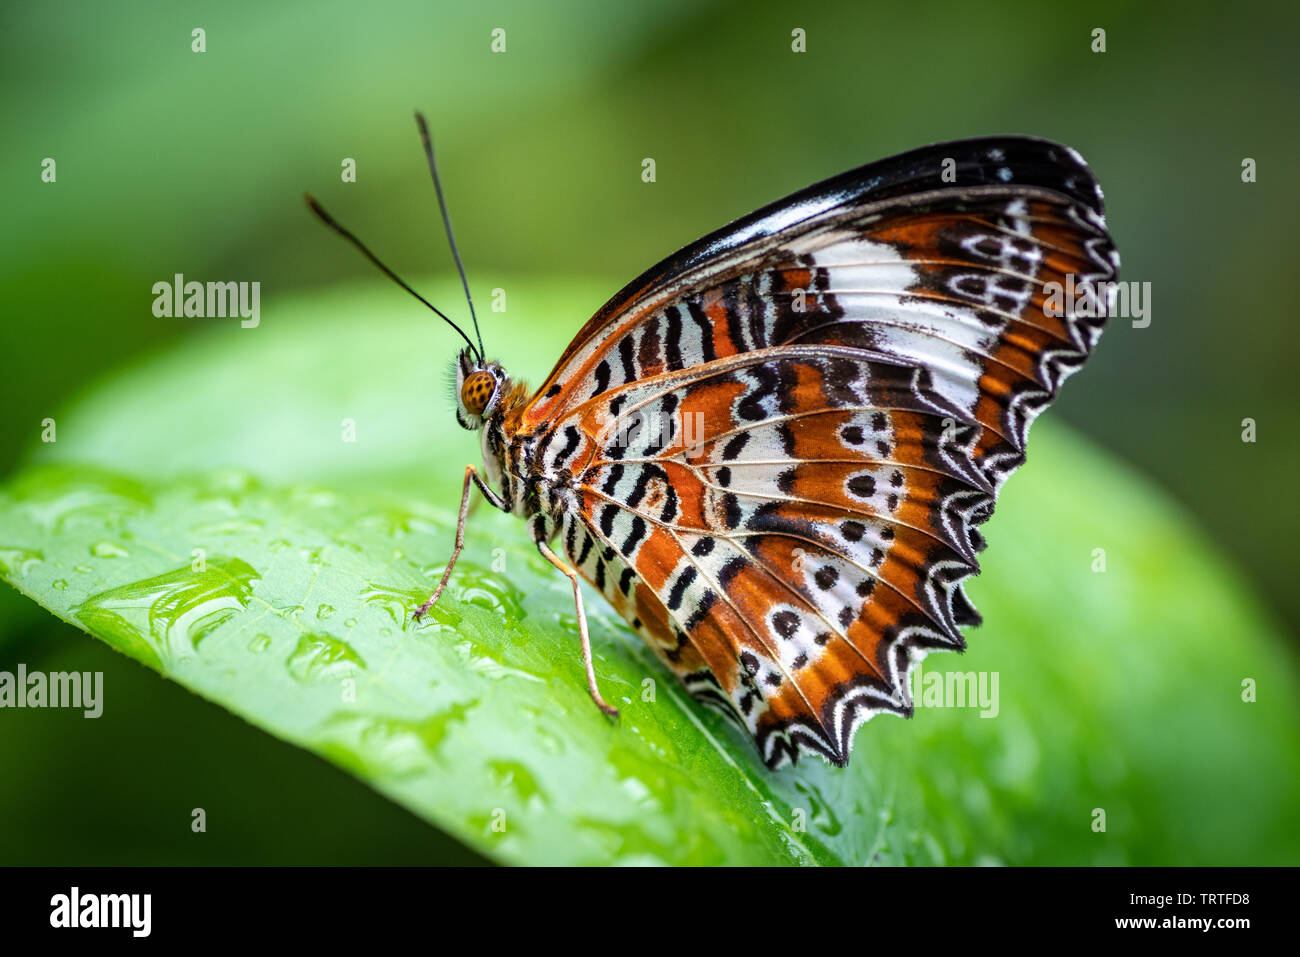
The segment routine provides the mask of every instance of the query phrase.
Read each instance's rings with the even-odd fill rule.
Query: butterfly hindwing
[[[998,489],[1024,456],[1028,426],[1089,354],[1101,331],[1102,317],[1051,314],[1047,284],[1112,280],[1117,267],[1094,178],[1071,150],[1033,139],[1001,139],[942,144],[845,174],[746,218],[675,255],[622,291],[586,326],[512,426],[533,441],[533,466],[568,497],[564,535],[569,556],[701,698],[731,711],[755,736],[765,760],[773,767],[809,751],[842,765],[861,722],[880,710],[910,714],[907,671],[928,649],[964,647],[959,627],[979,620],[960,583],[978,570],[979,525],[990,516]],[[954,158],[958,183],[945,186],[943,159]]]
[[[971,489],[961,473],[977,474],[968,456],[964,470],[951,465],[965,454],[958,447],[945,448],[934,415],[921,407],[907,368],[871,360],[861,350],[797,346],[749,353],[711,364],[708,375],[689,370],[632,383],[603,398],[624,413],[617,418],[596,414],[604,403],[588,403],[572,417],[600,446],[571,484],[577,492],[575,558],[615,605],[634,597],[635,616],[624,612],[688,683],[726,700],[756,738],[769,762],[792,757],[796,743],[842,764],[857,710],[908,709],[898,685],[907,660],[895,648],[962,647],[957,625],[971,622],[969,606],[936,567],[971,573],[977,566],[963,515],[934,506]],[[599,554],[634,572],[625,581],[635,595],[610,594],[611,574],[590,563]],[[781,400],[767,409],[747,403],[758,378],[778,383]],[[716,682],[698,674],[698,661],[682,649],[698,650]]]

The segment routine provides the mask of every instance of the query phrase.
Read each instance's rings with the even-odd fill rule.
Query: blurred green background
[[[295,294],[342,280],[371,281],[372,268],[313,220],[300,203],[307,189],[415,284],[450,265],[410,112],[421,107],[433,126],[458,238],[479,303],[510,276],[577,277],[608,293],[675,248],[735,217],[815,180],[921,143],[988,133],[1030,133],[1078,147],[1101,178],[1125,279],[1151,282],[1154,320],[1145,330],[1114,322],[1086,373],[1069,385],[1053,413],[1136,466],[1196,516],[1294,634],[1300,598],[1292,583],[1295,510],[1284,505],[1300,462],[1293,430],[1300,383],[1288,367],[1296,342],[1286,298],[1300,185],[1292,173],[1300,132],[1293,120],[1300,87],[1293,46],[1300,15],[1293,4],[1045,7],[1034,3],[944,4],[823,3],[808,11],[773,2],[612,4],[133,3],[120,6],[55,2],[0,13],[5,228],[0,238],[1,474],[38,444],[42,420],[119,367],[197,334],[244,335],[232,321],[155,319],[151,285],[171,277],[261,281],[263,319]],[[0,737],[0,820],[0,862],[408,862],[474,858],[345,775],[254,730],[84,638],[6,588],[0,592],[0,667],[103,669],[122,705],[92,729],[73,714],[8,712]],[[457,340],[431,323],[425,340],[391,343],[392,363],[421,363],[438,380]],[[168,816],[200,803],[239,827],[187,843]],[[530,321],[519,307],[497,316],[483,308],[488,351],[509,351],[510,324]],[[555,356],[587,315],[553,331]],[[1258,183],[1241,183],[1242,157],[1258,161]],[[357,183],[340,182],[342,158],[356,158]],[[1107,30],[1107,53],[1089,51],[1094,27]],[[793,28],[807,30],[807,53],[790,52]],[[641,182],[642,158],[656,159],[657,183]],[[43,158],[57,160],[57,183],[40,181]],[[1241,442],[1242,419],[1258,422],[1258,442]],[[506,53],[490,52],[492,29],[506,29]],[[206,53],[190,52],[193,28],[206,30]],[[430,450],[430,468],[454,455]]]

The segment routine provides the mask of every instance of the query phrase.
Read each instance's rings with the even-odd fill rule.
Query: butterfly
[[[857,729],[877,712],[911,716],[908,673],[930,650],[963,650],[962,628],[981,622],[962,585],[979,570],[980,533],[1008,476],[1025,461],[1028,427],[1093,351],[1104,326],[1106,309],[1054,310],[1048,301],[1053,282],[1103,290],[1119,271],[1098,182],[1077,151],[1045,140],[1008,135],[926,146],[843,173],[775,202],[683,248],[626,285],[579,330],[535,392],[486,357],[475,317],[476,340],[411,289],[308,196],[312,211],[459,332],[466,344],[456,359],[457,421],[481,437],[482,467],[466,466],[453,553],[421,617],[443,594],[461,550],[473,492],[523,520],[539,554],[570,580],[589,693],[602,712],[618,716],[599,691],[579,579],[595,587],[701,702],[717,708],[751,734],[764,762],[773,769],[811,754],[843,767]],[[416,115],[452,252],[473,313],[426,122]]]

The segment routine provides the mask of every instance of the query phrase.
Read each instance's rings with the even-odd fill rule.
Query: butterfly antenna
[[[449,324],[467,343],[472,352],[476,347],[463,330],[440,310],[425,299],[381,261],[356,236],[333,219],[310,194],[305,194],[306,203],[313,213],[328,226],[355,246],[376,266],[387,276]],[[479,360],[483,360],[481,348],[478,352]]]
[[[448,240],[462,283],[478,340],[480,359],[483,355],[482,340],[464,268],[456,244],[436,163],[431,137],[426,120],[420,111],[415,111],[415,118],[418,125],[437,196]]]

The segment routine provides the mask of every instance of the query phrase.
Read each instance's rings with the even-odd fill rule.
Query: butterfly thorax
[[[481,443],[485,475],[491,484],[496,487],[514,515],[530,520],[529,525],[535,539],[549,541],[558,529],[563,515],[572,505],[567,473],[552,475],[543,466],[538,450],[538,435],[521,427],[520,417],[528,402],[529,390],[525,383],[508,380],[502,384],[502,398],[484,422]]]

